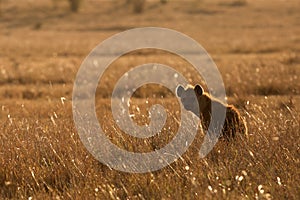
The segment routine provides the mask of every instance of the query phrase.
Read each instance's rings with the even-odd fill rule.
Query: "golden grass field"
[[[0,199],[260,199],[300,199],[300,193],[300,133],[300,4],[298,0],[253,0],[171,1],[163,5],[157,0],[147,1],[143,13],[135,14],[125,0],[98,1],[92,0],[84,0],[78,13],[69,12],[67,1],[57,1],[43,0],[38,1],[2,0],[0,4],[0,181]],[[131,28],[153,26],[170,28],[181,32],[193,38],[203,46],[213,58],[222,75],[229,103],[236,105],[247,122],[249,131],[249,138],[237,137],[230,143],[220,140],[211,153],[203,159],[199,158],[198,151],[204,135],[200,129],[195,140],[183,156],[170,165],[158,171],[141,174],[124,173],[109,168],[93,158],[80,141],[72,116],[72,89],[76,74],[83,60],[96,45],[112,35]],[[98,120],[106,131],[107,136],[118,146],[129,151],[146,152],[162,147],[170,141],[178,129],[180,105],[175,95],[163,88],[156,85],[150,85],[140,88],[131,100],[133,105],[130,111],[135,114],[134,121],[141,125],[149,122],[147,111],[152,103],[161,103],[168,112],[168,120],[160,135],[144,140],[130,137],[117,128],[113,120],[110,108],[110,95],[117,80],[128,70],[137,65],[150,62],[156,62],[166,64],[181,72],[192,84],[203,83],[201,78],[186,61],[177,56],[159,51],[142,51],[124,55],[111,65],[99,83],[96,98]]]

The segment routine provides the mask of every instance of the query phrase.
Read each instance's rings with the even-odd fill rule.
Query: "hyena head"
[[[195,87],[190,87],[190,86],[186,89],[181,85],[179,85],[176,90],[176,93],[177,95],[180,99],[185,109],[191,111],[197,115],[199,116],[199,108],[201,112],[207,105],[203,89],[200,85],[196,85]]]

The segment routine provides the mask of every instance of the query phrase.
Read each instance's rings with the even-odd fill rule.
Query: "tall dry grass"
[[[299,188],[296,183],[299,179],[298,167],[299,159],[298,152],[299,136],[299,118],[298,111],[290,105],[288,99],[269,97],[268,99],[256,97],[249,100],[245,108],[241,110],[248,123],[250,136],[248,141],[242,136],[229,143],[221,140],[210,154],[204,159],[199,158],[198,151],[203,139],[203,134],[200,130],[195,140],[186,153],[174,163],[159,171],[143,174],[132,174],[115,171],[100,163],[89,154],[81,143],[73,124],[70,101],[39,101],[34,104],[30,101],[21,101],[16,104],[9,101],[2,101],[1,112],[1,135],[0,174],[0,190],[1,198],[96,198],[156,198],[188,199],[201,198],[256,198],[297,199],[299,195]],[[135,151],[148,149],[150,151],[163,146],[172,138],[177,126],[179,104],[174,104],[177,99],[170,98],[161,100],[170,117],[165,127],[158,137],[142,140],[129,138],[116,127],[109,110],[109,99],[99,99],[97,106],[99,120],[103,127],[110,127],[106,133],[113,143],[124,149]],[[147,123],[145,99],[133,99],[140,112],[133,108],[132,112],[135,116],[134,120],[139,124]],[[293,101],[295,108],[300,103],[298,99]]]
[[[155,1],[147,3],[149,10],[141,15],[132,15],[123,2],[109,1],[89,1],[79,15],[66,14],[65,9],[49,9],[52,3],[48,0],[39,1],[4,1],[0,23],[0,83],[0,199],[177,199],[299,199],[299,123],[300,100],[299,95],[299,39],[298,12],[299,4],[295,1],[248,1],[246,6],[221,5],[213,0],[192,4],[173,1],[162,7],[157,7]],[[249,130],[249,140],[239,137],[230,143],[220,140],[211,153],[205,159],[199,159],[198,151],[204,136],[200,129],[195,141],[184,155],[174,163],[159,171],[143,174],[131,174],[119,172],[109,168],[96,160],[86,151],[79,138],[73,122],[71,107],[72,88],[76,73],[84,57],[101,41],[118,32],[137,26],[163,26],[183,32],[195,39],[205,47],[218,65],[224,81],[229,103],[236,104],[247,121]],[[162,103],[169,116],[166,126],[158,136],[145,140],[133,139],[118,129],[111,116],[109,98],[115,82],[130,67],[149,62],[157,62],[171,66],[185,75],[191,84],[204,83],[187,62],[170,55],[142,52],[121,58],[111,66],[97,91],[97,115],[101,124],[107,128],[106,135],[119,147],[133,151],[149,151],[162,147],[172,139],[179,124],[179,104],[172,93],[164,88],[151,85],[140,89],[132,100],[131,112],[137,125],[148,123],[147,110],[152,102]],[[43,26],[37,31],[32,28],[38,20],[42,19]]]

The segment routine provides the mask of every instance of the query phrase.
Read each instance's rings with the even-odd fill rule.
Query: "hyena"
[[[213,104],[221,107],[226,109],[226,114],[225,121],[223,127],[221,136],[228,140],[235,137],[238,132],[247,136],[247,126],[245,121],[236,108],[232,105],[228,105],[223,103],[206,93],[200,85],[196,85],[195,87],[189,86],[185,89],[183,86],[179,85],[176,91],[177,95],[180,99],[185,109],[194,113],[200,118],[202,126],[204,130],[208,130],[209,125],[211,120],[211,105]]]

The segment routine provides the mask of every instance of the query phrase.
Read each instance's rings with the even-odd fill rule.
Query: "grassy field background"
[[[162,4],[158,1],[147,1],[143,12],[139,14],[133,13],[131,6],[124,1],[103,1],[85,0],[77,13],[70,13],[67,1],[56,2],[48,0],[32,1],[17,1],[2,0],[0,8],[0,181],[0,199],[27,199],[186,199],[300,199],[300,182],[299,158],[300,108],[300,5],[298,1],[269,0],[243,1],[236,0],[170,1],[166,4]],[[132,28],[147,26],[156,26],[170,28],[184,33],[193,38],[205,48],[215,61],[223,77],[229,103],[236,105],[247,122],[249,131],[249,138],[239,137],[230,143],[220,141],[205,159],[198,158],[198,150],[203,139],[203,134],[201,130],[187,152],[179,159],[167,167],[155,172],[143,174],[132,174],[115,171],[100,163],[90,155],[81,142],[75,128],[72,116],[72,90],[74,79],[82,61],[97,44],[116,33]],[[155,85],[151,85],[140,88],[132,99],[131,113],[135,114],[134,120],[139,124],[148,123],[147,110],[152,103],[161,103],[168,112],[168,120],[160,135],[144,140],[129,137],[118,128],[113,120],[110,108],[110,96],[115,83],[127,70],[139,64],[154,62],[166,64],[181,72],[193,84],[202,83],[202,80],[185,60],[173,55],[156,51],[154,52],[135,52],[123,56],[112,64],[99,83],[96,99],[99,122],[104,128],[108,137],[121,148],[131,151],[150,151],[162,147],[170,141],[178,129],[180,105],[173,93]]]

